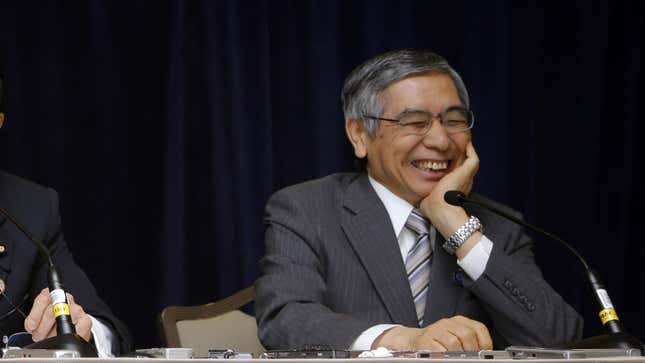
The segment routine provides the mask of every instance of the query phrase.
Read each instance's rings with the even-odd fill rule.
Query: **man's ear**
[[[345,127],[347,135],[354,149],[354,153],[357,158],[361,159],[367,157],[367,148],[371,140],[369,135],[362,122],[358,119],[345,119]]]
[[[0,112],[0,129],[3,125],[4,121],[4,113]]]

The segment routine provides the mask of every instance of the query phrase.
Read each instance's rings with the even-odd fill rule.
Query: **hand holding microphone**
[[[26,331],[32,334],[32,339],[37,342],[57,335],[55,318],[51,311],[52,302],[50,296],[49,288],[44,288],[35,299],[31,310],[24,323]],[[77,334],[87,341],[89,341],[91,337],[92,320],[85,312],[82,307],[75,302],[73,295],[67,294],[72,322],[75,327]]]
[[[36,328],[37,338],[44,339],[24,347],[30,349],[62,349],[76,351],[83,357],[97,357],[98,354],[95,347],[88,343],[89,336],[83,337],[77,334],[68,299],[68,295],[65,291],[62,277],[57,270],[50,253],[45,244],[35,238],[22,224],[17,221],[13,215],[1,207],[0,214],[4,215],[24,236],[36,246],[48,264],[47,280],[49,289],[39,294],[40,300],[38,307],[35,300],[36,311],[32,308],[33,316],[30,312],[30,321],[25,321],[25,328]],[[45,321],[46,325],[40,326],[44,315],[50,319],[52,314],[46,314],[42,311],[51,304],[43,294],[47,294],[53,306],[53,310],[55,322],[55,336],[52,330],[53,322]],[[47,339],[40,338],[40,334],[46,334],[51,337]],[[86,314],[82,313],[77,316]]]

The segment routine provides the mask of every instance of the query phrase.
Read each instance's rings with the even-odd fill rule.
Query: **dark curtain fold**
[[[352,152],[345,136],[339,93],[345,75],[360,62],[385,50],[408,47],[431,48],[449,59],[467,82],[476,116],[475,145],[482,160],[476,190],[521,210],[527,219],[563,236],[584,254],[604,277],[622,319],[631,333],[645,339],[639,277],[645,249],[641,247],[643,164],[640,159],[642,83],[643,2],[576,1],[556,3],[503,1],[485,2],[455,1],[138,1],[118,2],[92,0],[80,2],[0,2],[0,71],[5,74],[7,122],[0,132],[1,168],[55,188],[61,195],[65,235],[77,258],[117,314],[131,327],[138,347],[158,346],[156,317],[163,306],[201,304],[224,297],[252,283],[258,275],[257,262],[263,252],[262,213],[267,197],[278,188],[338,171],[353,170]],[[585,316],[587,336],[601,331],[578,265],[560,246],[539,239],[535,250],[546,277]]]

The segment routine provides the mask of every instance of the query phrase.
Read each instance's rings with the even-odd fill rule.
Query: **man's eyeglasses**
[[[440,123],[446,130],[450,134],[461,132],[471,129],[474,124],[474,113],[470,110],[458,107],[449,108],[437,115],[423,111],[406,111],[401,114],[398,119],[393,119],[378,117],[367,115],[362,115],[363,118],[392,122],[396,122],[404,129],[406,133],[417,135],[425,135],[430,129],[434,119],[438,119]]]

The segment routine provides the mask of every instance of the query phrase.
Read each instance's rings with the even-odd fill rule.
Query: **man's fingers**
[[[76,304],[72,295],[68,293],[68,298],[70,305],[70,312],[72,321],[75,326],[77,334],[89,341],[91,336],[91,332],[92,322],[90,317],[85,312],[81,305]]]
[[[468,156],[467,152],[459,155],[456,161],[456,168],[458,168],[462,166],[466,161]]]
[[[54,331],[55,325],[55,321],[53,313],[51,306],[47,306],[46,310],[44,312],[41,316],[41,320],[38,322],[38,326],[35,330],[31,332],[34,341],[38,341],[46,338],[50,336],[50,332]]]
[[[456,316],[450,319],[463,325],[463,326],[467,326],[476,334],[475,337],[477,341],[478,349],[492,349],[493,345],[491,336],[486,326],[482,323],[478,321],[474,320],[461,316]]]
[[[460,316],[456,316],[451,318],[442,319],[422,329],[405,327],[396,327],[385,331],[382,335],[377,338],[378,342],[376,346],[373,345],[373,350],[377,346],[382,346],[392,349],[428,349],[438,351],[454,351],[488,349],[492,349],[492,340],[485,325],[477,321]]]
[[[469,194],[472,189],[473,184],[475,176],[479,169],[479,158],[473,146],[472,142],[469,142],[466,149],[466,159],[462,166],[463,171],[465,174],[463,178],[464,182],[462,191]]]
[[[473,160],[479,161],[479,158],[477,153],[471,140],[467,145],[465,154],[468,159],[475,159]]]
[[[421,330],[421,334],[416,335],[415,339],[413,340],[411,345],[406,347],[402,347],[402,349],[431,350],[438,351],[445,351],[449,349],[441,343],[437,338],[441,331],[440,328],[435,325],[431,325]]]
[[[50,304],[49,290],[45,288],[37,295],[32,306],[32,308],[29,314],[25,319],[24,326],[26,331],[31,333],[37,329],[47,308]]]
[[[459,336],[455,335],[452,331],[448,330],[442,330],[439,334],[435,336],[435,340],[443,346],[448,351],[461,351],[467,349]]]
[[[42,339],[49,338],[53,337],[57,335],[56,329],[56,325],[55,325],[50,329],[49,333]],[[36,341],[35,339],[32,340]]]
[[[436,339],[449,350],[476,350],[479,348],[477,334],[471,326],[461,323],[460,321],[453,318],[443,319],[437,322],[437,326],[441,328],[441,332]]]
[[[479,344],[478,335],[474,328],[469,325],[462,324],[459,322],[454,320],[450,320],[450,324],[447,328],[449,332],[453,334],[458,338],[461,343],[463,350],[476,350],[481,349]]]
[[[25,329],[31,333],[34,341],[39,341],[56,335],[56,321],[52,309],[51,301],[48,289],[43,289],[39,295],[34,299],[34,303],[29,315],[25,320]],[[76,328],[78,334],[85,339],[89,340],[91,336],[91,328],[92,324],[91,320],[80,305],[76,304],[73,295],[67,293],[67,298],[69,303],[71,319]]]
[[[77,323],[79,319],[86,315],[83,309],[80,305],[70,302],[70,313],[72,321],[75,325]]]
[[[440,341],[436,340],[436,337],[429,335],[428,336],[422,335],[416,343],[411,349],[422,350],[443,351],[447,351],[450,349],[443,345]]]
[[[424,329],[424,332],[418,340],[418,349],[426,349],[456,351],[469,350],[492,349],[492,340],[485,325],[477,321],[460,316],[440,320]],[[430,342],[435,341],[441,347],[433,346]]]
[[[470,175],[473,176],[478,172],[479,166],[480,161],[478,156],[471,141],[467,145],[465,154],[466,158],[463,165],[466,166]]]
[[[472,190],[473,184],[472,180],[471,182],[467,183],[466,187],[465,185],[464,193],[467,195],[469,195]]]
[[[92,322],[90,317],[86,314],[85,314],[77,320],[75,324],[75,326],[77,334],[87,341],[89,341],[92,333],[91,332]]]

